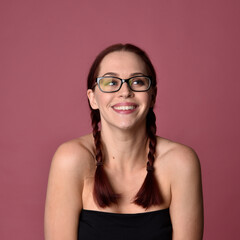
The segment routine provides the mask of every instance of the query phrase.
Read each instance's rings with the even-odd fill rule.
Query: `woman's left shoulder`
[[[160,162],[163,161],[170,167],[172,171],[177,172],[180,170],[185,171],[199,171],[200,169],[200,162],[198,156],[196,152],[192,147],[161,137],[157,137],[156,156],[156,160]]]

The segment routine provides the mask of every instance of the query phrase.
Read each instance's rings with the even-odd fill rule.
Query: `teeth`
[[[137,108],[134,106],[117,106],[115,107],[114,108],[114,109],[121,110],[131,110]]]

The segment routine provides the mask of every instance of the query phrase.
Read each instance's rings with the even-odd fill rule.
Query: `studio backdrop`
[[[239,189],[240,147],[239,136],[240,109],[239,78],[240,34],[239,27],[240,17],[239,13],[240,3],[234,0],[205,0],[199,1],[181,0],[49,0],[1,0],[0,5],[0,160],[0,240],[22,239],[27,240],[40,240],[44,239],[43,230],[44,207],[49,169],[52,157],[56,149],[61,143],[91,132],[90,118],[86,93],[86,81],[89,68],[97,53],[110,44],[119,43],[132,43],[147,51],[157,71],[158,92],[155,110],[157,118],[158,135],[192,147],[198,155],[201,163],[203,184],[205,223],[204,240],[211,240],[239,239],[239,230],[240,196]]]

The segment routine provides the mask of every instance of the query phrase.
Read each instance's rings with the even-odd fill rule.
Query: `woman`
[[[157,91],[155,71],[147,55],[139,48],[130,44],[118,44],[109,47],[101,52],[95,60],[89,72],[87,94],[91,110],[93,133],[70,141],[61,145],[57,150],[53,158],[49,178],[46,202],[45,219],[45,234],[46,240],[106,239],[171,239],[198,240],[202,239],[203,229],[203,212],[201,178],[200,166],[198,158],[194,150],[186,146],[155,135],[156,134],[155,115],[153,111]]]

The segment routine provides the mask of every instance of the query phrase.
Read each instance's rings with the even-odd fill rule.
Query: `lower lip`
[[[134,109],[122,110],[113,108],[114,111],[121,114],[129,114],[133,113],[136,109],[135,107]]]

